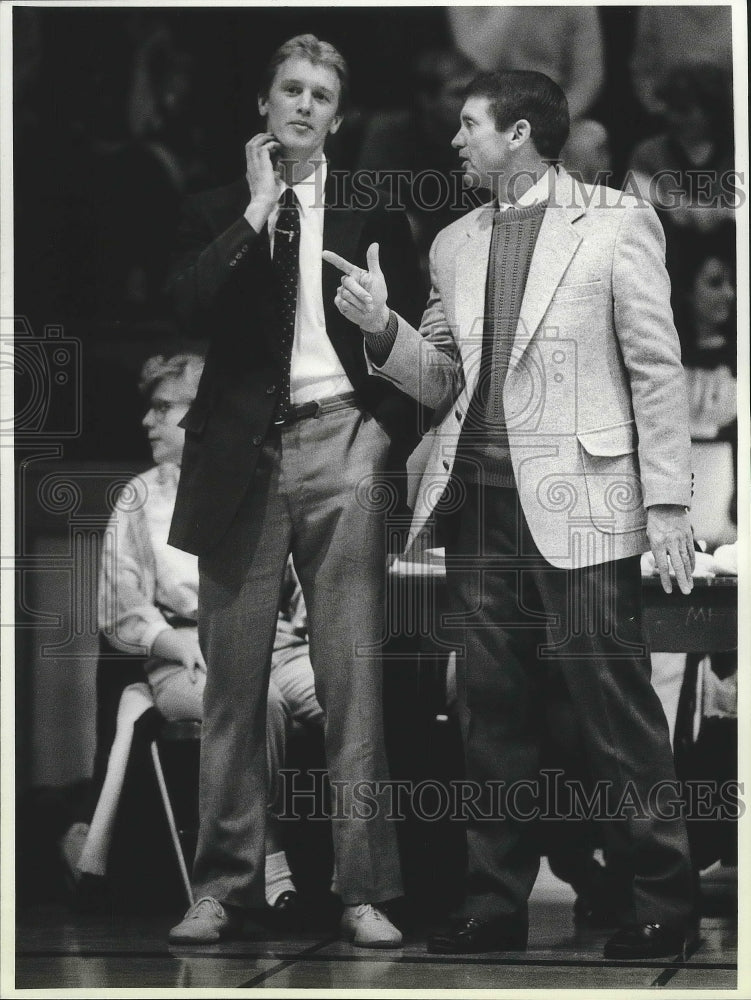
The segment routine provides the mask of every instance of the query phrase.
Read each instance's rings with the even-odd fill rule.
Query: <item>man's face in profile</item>
[[[458,152],[463,165],[465,186],[493,189],[493,178],[498,178],[510,169],[510,142],[513,135],[513,126],[501,133],[497,130],[494,117],[491,113],[489,100],[482,96],[472,96],[465,102],[460,115],[460,127],[451,144]]]

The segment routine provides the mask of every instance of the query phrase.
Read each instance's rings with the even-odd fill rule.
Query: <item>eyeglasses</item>
[[[147,409],[146,414],[152,413],[158,422],[163,422],[172,410],[178,408],[185,408],[190,405],[191,400],[177,401],[157,400],[151,402]]]

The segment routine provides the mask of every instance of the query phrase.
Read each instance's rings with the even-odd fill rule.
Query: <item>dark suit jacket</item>
[[[261,448],[269,431],[282,379],[279,327],[267,228],[257,234],[242,215],[250,199],[246,180],[193,197],[187,201],[167,284],[183,331],[211,343],[196,398],[182,422],[186,435],[179,489],[169,539],[171,545],[200,555],[209,551],[224,535],[252,483]],[[384,196],[371,192],[349,192],[329,165],[325,196],[324,247],[364,267],[369,243],[379,242],[392,307],[418,323],[426,296],[405,213],[388,208]],[[414,403],[387,382],[367,375],[361,333],[337,311],[334,301],[340,273],[324,262],[322,287],[327,333],[364,408],[388,430],[394,444],[394,463],[401,463],[418,439],[418,414]]]

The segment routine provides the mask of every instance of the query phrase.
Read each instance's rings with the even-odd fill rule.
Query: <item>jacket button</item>
[[[263,439],[262,435],[255,435],[252,439],[252,444],[255,446],[259,446],[263,443]]]
[[[449,464],[447,460],[443,460],[443,467],[447,472],[449,468]]]
[[[237,262],[236,260],[232,260],[229,262],[229,266],[231,267],[235,267]]]
[[[271,395],[275,393],[277,389],[276,385],[272,384],[267,387],[266,392],[267,394]]]
[[[461,421],[462,417],[462,413],[461,412],[457,410],[455,413],[455,418],[459,421]]]

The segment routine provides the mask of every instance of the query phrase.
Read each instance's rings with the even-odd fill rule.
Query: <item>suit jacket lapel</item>
[[[581,240],[581,236],[575,231],[572,222],[583,214],[583,208],[575,203],[571,195],[575,188],[569,175],[562,170],[552,188],[550,204],[544,215],[530,267],[515,334],[513,353],[509,363],[510,370],[516,367],[531,339],[536,332],[557,288],[560,283]]]
[[[487,205],[467,220],[467,227],[464,241],[458,246],[456,254],[455,284],[455,308],[458,342],[464,367],[467,395],[472,396],[478,376],[484,324],[486,284],[494,209],[493,205]]]
[[[335,178],[329,162],[325,194],[323,249],[330,250],[351,261],[356,257],[364,222],[364,215],[354,210],[337,189],[337,179],[341,182],[341,175]],[[351,324],[343,318],[335,306],[334,301],[341,276],[339,270],[324,262],[322,270],[322,290],[326,332],[350,380],[355,376],[353,364],[353,346],[357,338]]]

